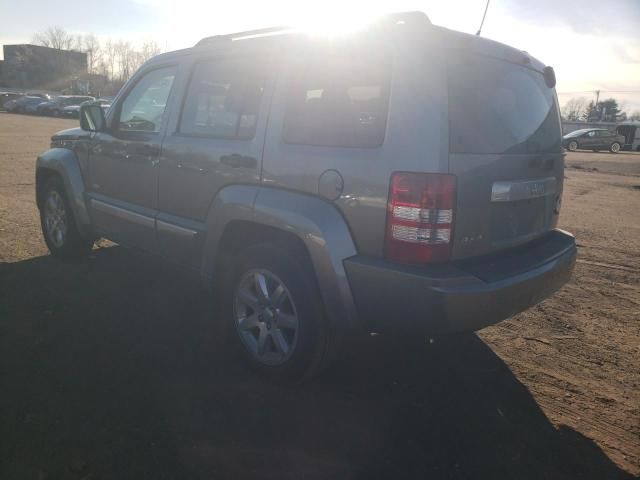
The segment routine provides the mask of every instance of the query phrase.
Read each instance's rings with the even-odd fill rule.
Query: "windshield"
[[[554,90],[546,85],[542,74],[527,68],[490,57],[463,53],[457,53],[450,56],[448,70],[449,91],[450,151],[460,153],[537,153],[561,151],[561,128]]]

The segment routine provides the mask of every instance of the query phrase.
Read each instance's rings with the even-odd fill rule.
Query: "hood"
[[[80,110],[80,105],[70,105],[72,106],[67,106],[62,109],[66,111],[71,111]]]
[[[51,138],[53,140],[75,140],[83,138],[88,138],[92,132],[90,132],[83,130],[79,127],[76,127],[68,129],[62,130],[54,134]]]

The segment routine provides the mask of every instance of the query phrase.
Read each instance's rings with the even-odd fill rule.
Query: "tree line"
[[[623,106],[614,98],[610,98],[596,102],[594,101],[589,101],[584,97],[575,97],[567,101],[561,109],[562,118],[567,121],[578,121],[593,122],[597,121],[612,122],[631,120],[636,120],[640,121],[640,111],[635,111],[629,114],[623,110]]]
[[[125,82],[144,62],[161,52],[159,45],[153,40],[144,42],[140,45],[134,45],[128,41],[107,39],[102,41],[93,33],[73,35],[60,27],[55,26],[36,33],[33,37],[32,42],[37,45],[64,50],[75,50],[85,53],[87,57],[87,70],[89,74],[100,74],[115,82]]]

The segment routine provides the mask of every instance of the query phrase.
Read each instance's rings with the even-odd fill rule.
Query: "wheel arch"
[[[43,199],[43,188],[47,180],[53,176],[58,176],[62,179],[74,216],[79,232],[84,235],[88,234],[90,230],[90,219],[85,200],[85,188],[84,181],[79,163],[74,152],[68,149],[60,148],[53,148],[37,157],[36,166],[36,201],[38,208],[41,208]]]
[[[354,329],[362,326],[356,314],[355,305],[343,263],[345,259],[357,255],[357,250],[345,220],[335,206],[324,200],[310,195],[274,188],[256,186],[238,185],[225,187],[216,197],[209,214],[202,266],[202,274],[215,282],[217,274],[224,270],[225,260],[248,246],[267,241],[290,248],[308,259],[316,279],[329,321],[339,327]]]

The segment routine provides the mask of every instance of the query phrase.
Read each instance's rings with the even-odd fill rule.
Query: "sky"
[[[217,2],[210,0],[112,0],[107,1],[65,0],[65,8],[51,7],[51,0],[0,0],[0,44],[29,42],[35,32],[54,26],[62,27],[71,33],[93,33],[103,39],[112,38],[132,41],[155,40],[165,51],[191,46],[205,36],[276,25],[290,25],[307,27],[316,30],[344,27],[365,18],[390,12],[418,10],[425,12],[434,24],[469,33],[477,32],[486,0],[325,0],[313,2],[302,0],[234,0],[230,2]],[[640,109],[640,0],[491,0],[482,35],[526,51],[556,70],[557,89],[561,104],[573,97],[595,98],[594,90],[601,90],[600,99],[613,97],[619,100],[629,113]]]

